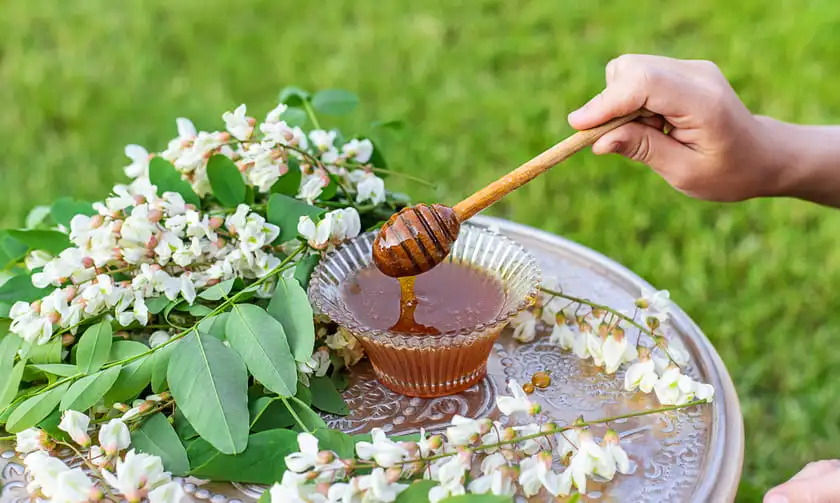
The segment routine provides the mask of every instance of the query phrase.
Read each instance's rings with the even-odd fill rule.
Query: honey
[[[551,385],[551,380],[550,375],[546,372],[536,372],[532,377],[531,381],[532,385],[538,388],[543,389],[547,388]]]
[[[478,268],[462,264],[444,262],[428,272],[415,277],[393,278],[385,275],[373,266],[361,270],[344,283],[342,295],[345,304],[357,322],[367,327],[401,335],[410,339],[426,337],[450,337],[442,334],[458,333],[494,321],[501,312],[508,293],[500,280]],[[444,340],[432,345],[406,342],[396,345],[377,343],[365,337],[360,338],[380,381],[389,388],[399,393],[423,397],[441,396],[462,391],[479,381],[486,374],[486,362],[501,327],[481,331],[456,346]]]
[[[533,394],[535,390],[535,386],[531,383],[525,383],[522,387],[523,391],[527,394]]]
[[[373,266],[360,271],[344,285],[344,301],[359,322],[370,328],[422,335],[433,335],[465,329],[493,320],[500,312],[505,299],[504,287],[496,278],[473,267],[454,263],[446,262],[419,276],[396,279],[386,276]]]

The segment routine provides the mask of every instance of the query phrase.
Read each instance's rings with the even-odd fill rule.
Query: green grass
[[[123,145],[136,142],[159,150],[174,133],[174,116],[188,116],[203,128],[220,128],[220,113],[246,101],[251,110],[268,110],[281,86],[293,84],[309,88],[343,87],[356,91],[365,103],[355,127],[370,119],[404,119],[412,125],[402,149],[388,152],[393,167],[446,182],[438,193],[395,184],[418,197],[454,202],[570,133],[565,115],[601,89],[605,62],[623,52],[645,52],[717,61],[752,110],[792,121],[840,124],[840,35],[835,31],[840,14],[833,0],[782,2],[717,0],[702,2],[618,1],[514,1],[426,2],[367,0],[337,2],[188,0],[167,2],[83,0],[63,2],[0,0],[0,188],[0,221],[18,225],[28,208],[63,194],[97,200],[121,175]],[[840,407],[835,370],[840,366],[840,312],[835,288],[840,282],[840,212],[794,201],[780,200],[724,205],[693,201],[673,191],[646,168],[615,158],[597,158],[586,152],[498,204],[493,213],[567,236],[617,259],[672,295],[704,329],[729,367],[741,397],[746,422],[747,450],[740,500],[756,501],[762,491],[797,472],[810,459],[840,456]]]

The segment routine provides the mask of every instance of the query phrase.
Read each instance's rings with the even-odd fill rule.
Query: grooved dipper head
[[[460,231],[460,223],[452,208],[439,204],[428,205],[423,204],[406,208],[391,217],[383,226],[374,242],[373,249],[373,260],[376,266],[383,274],[393,277],[416,276],[433,268],[447,257]]]

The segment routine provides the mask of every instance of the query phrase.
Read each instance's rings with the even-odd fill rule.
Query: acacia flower
[[[514,328],[513,336],[518,342],[527,343],[533,341],[537,334],[537,325],[538,319],[532,311],[524,311],[517,316],[510,323]]]
[[[102,475],[106,482],[122,494],[131,503],[138,503],[148,495],[149,491],[171,481],[169,473],[165,472],[160,458],[144,453],[137,453],[132,449],[126,453],[125,458],[117,461],[115,475],[107,470],[102,470]]]
[[[306,485],[307,479],[306,475],[297,474],[291,471],[285,471],[281,483],[274,485],[270,490],[271,503],[326,503],[327,498],[315,491],[315,485]],[[331,498],[330,502],[341,500]],[[340,484],[334,484],[334,487]]]
[[[570,492],[570,486],[562,476],[556,473],[551,470],[552,460],[551,453],[543,451],[524,460],[521,464],[521,469],[519,482],[526,497],[531,497],[537,495],[543,487],[553,496],[567,496]]]
[[[360,442],[356,444],[356,451],[359,457],[364,460],[374,460],[379,467],[390,468],[408,457],[409,452],[402,446],[389,439],[383,430],[379,428],[376,428],[371,431],[372,442]]]
[[[511,379],[508,383],[508,388],[513,396],[503,396],[497,398],[497,406],[502,413],[507,416],[512,416],[517,413],[525,413],[531,416],[537,415],[541,410],[541,406],[531,401],[521,387],[516,381]]]
[[[16,434],[15,450],[20,453],[25,454],[35,451],[45,449],[49,440],[46,432],[37,428],[30,428]]]
[[[653,389],[659,378],[655,369],[655,362],[648,358],[643,360],[638,361],[630,366],[627,370],[625,376],[625,390],[630,391],[638,389],[645,393],[650,393]]]
[[[249,139],[253,131],[253,127],[246,115],[246,104],[241,104],[232,112],[225,112],[222,117],[225,122],[226,128],[232,136],[241,141],[244,141]]]
[[[79,468],[62,471],[57,477],[55,483],[55,490],[51,501],[54,503],[87,503],[96,491],[93,483],[89,477]]]
[[[130,437],[130,433],[127,427],[123,421],[119,419],[113,419],[101,427],[99,434],[99,442],[101,447],[108,456],[114,456],[120,451],[125,449],[129,446],[131,441]]]
[[[59,429],[68,433],[72,440],[81,446],[86,447],[90,446],[91,440],[87,432],[90,422],[90,418],[85,414],[72,410],[66,410],[63,414],[60,422],[58,426]]]

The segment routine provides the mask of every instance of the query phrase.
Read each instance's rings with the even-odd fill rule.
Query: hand
[[[764,503],[840,503],[840,460],[812,462],[786,483],[768,492],[764,499]]]
[[[774,155],[775,141],[768,132],[767,122],[749,112],[715,64],[707,61],[691,61],[644,55],[624,55],[608,63],[606,70],[606,89],[568,117],[570,124],[577,129],[587,129],[642,108],[659,115],[627,124],[605,135],[592,146],[595,154],[617,153],[649,165],[677,189],[693,197],[717,201],[737,201],[759,196],[777,195],[782,186],[778,155]]]

